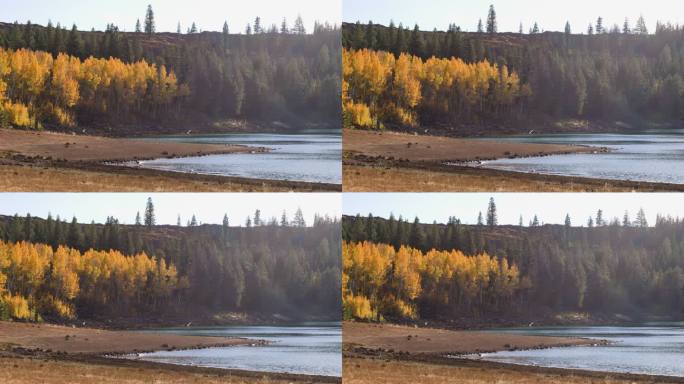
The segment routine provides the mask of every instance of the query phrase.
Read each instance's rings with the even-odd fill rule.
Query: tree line
[[[118,293],[119,280],[109,280],[101,293],[107,297],[108,306],[99,306],[97,301],[80,300],[64,301],[73,304],[73,315],[82,318],[96,318],[144,316],[159,314],[187,317],[234,311],[261,314],[279,314],[294,319],[322,318],[338,319],[341,304],[340,265],[341,242],[339,221],[319,215],[309,227],[296,216],[291,222],[284,213],[285,223],[275,223],[251,216],[257,225],[246,227],[231,226],[226,215],[221,225],[192,225],[188,227],[159,225],[152,222],[129,225],[120,224],[118,219],[111,217],[103,224],[80,224],[75,218],[70,222],[50,216],[45,219],[28,216],[0,216],[0,238],[11,247],[21,244],[55,252],[61,247],[82,255],[97,255],[109,262],[124,255],[148,255],[148,259],[175,269],[178,283],[172,287],[171,301],[148,295],[139,296],[151,288],[144,284],[126,288],[145,300],[157,300],[155,304],[131,302],[126,296]],[[9,296],[23,296],[34,312],[43,317],[53,314],[34,304],[24,291],[9,287]],[[39,264],[35,272],[45,277],[39,284],[51,284],[50,263]],[[18,269],[6,269],[0,264],[0,270],[10,279],[17,278]],[[130,282],[129,272],[121,272],[121,278]],[[77,271],[80,283],[84,283],[83,278]]]
[[[446,31],[421,31],[417,25],[411,30],[401,25],[396,26],[392,23],[387,27],[371,23],[343,24],[343,47],[355,51],[364,49],[389,52],[397,58],[403,53],[423,59],[440,58],[447,60],[459,59],[472,65],[486,61],[500,69],[505,67],[519,77],[520,82],[529,88],[529,95],[519,109],[505,109],[496,113],[477,114],[477,110],[465,115],[465,122],[477,121],[491,125],[520,126],[534,122],[554,124],[558,122],[610,122],[619,121],[634,125],[646,122],[674,123],[684,118],[682,106],[684,87],[683,51],[680,42],[684,34],[684,28],[677,25],[659,23],[654,34],[649,34],[644,20],[640,19],[634,29],[627,22],[620,33],[609,33],[600,17],[595,25],[590,27],[587,34],[573,34],[571,26],[567,23],[565,32],[540,33],[538,25],[531,34],[515,33],[498,33],[495,18],[482,33],[466,32],[452,23]],[[445,125],[463,127],[464,116],[451,113],[449,109],[438,110],[432,109],[417,121],[426,126]],[[449,105],[462,96],[458,91],[462,84],[456,83],[442,97],[443,103]],[[491,82],[490,92],[496,87],[496,82]],[[440,70],[439,77],[447,76]]]
[[[386,319],[409,319],[460,316],[479,316],[498,312],[514,307],[513,296],[528,282],[520,280],[518,268],[514,265],[509,265],[506,258],[499,259],[484,253],[474,256],[467,256],[457,250],[446,251],[432,250],[426,252],[403,245],[397,249],[390,245],[365,242],[358,243],[343,242],[343,306],[345,319],[360,319],[378,321]]]
[[[190,94],[186,85],[179,84],[174,72],[168,72],[165,66],[158,67],[143,61],[127,64],[118,59],[98,59],[91,57],[84,60],[61,53],[55,58],[46,52],[21,49],[14,51],[0,48],[0,125],[39,129],[48,126],[75,127],[79,121],[96,121],[102,123],[115,121],[132,123],[142,118],[152,118],[167,113],[175,113],[182,98]]]
[[[74,320],[78,315],[85,317],[98,313],[138,313],[147,311],[154,313],[171,304],[178,293],[187,288],[187,279],[178,277],[175,266],[167,265],[165,261],[142,253],[128,256],[114,250],[104,251],[89,250],[82,253],[77,249],[61,246],[54,248],[45,244],[24,242],[8,243],[0,240],[0,319],[12,319],[36,321],[49,320]]]
[[[286,22],[276,34],[255,25],[257,32],[241,35],[231,34],[226,21],[221,32],[188,33],[156,33],[146,20],[145,32],[123,32],[112,23],[103,31],[79,31],[75,25],[69,31],[64,27],[50,23],[45,27],[34,24],[0,24],[0,46],[13,55],[24,49],[37,56],[51,56],[55,61],[62,53],[71,62],[101,59],[107,62],[117,59],[124,65],[138,65],[144,63],[160,72],[163,67],[177,79],[180,92],[164,110],[142,108],[135,98],[141,86],[135,88],[130,84],[143,79],[131,75],[118,82],[100,82],[101,87],[139,109],[126,109],[115,112],[113,105],[107,105],[107,119],[103,122],[89,109],[76,105],[68,122],[78,126],[115,127],[130,124],[143,124],[144,129],[193,125],[199,127],[224,127],[242,123],[246,120],[270,124],[277,121],[293,126],[304,124],[324,126],[340,122],[340,31],[337,26],[316,23],[313,33],[307,33],[300,18],[294,29],[288,28]],[[35,93],[59,93],[62,89],[51,83],[50,76],[32,79],[31,86]],[[23,104],[30,112],[32,100],[18,99],[0,89],[12,105]],[[53,119],[38,119],[42,125],[56,129],[70,126]],[[154,81],[147,79],[144,89],[151,89]],[[0,77],[7,83],[6,73]],[[2,108],[14,110],[22,107]]]
[[[522,83],[515,72],[509,72],[508,67],[491,64],[486,60],[469,64],[458,58],[444,59],[433,57],[427,60],[403,53],[396,57],[388,52],[364,49],[353,51],[344,49],[343,54],[343,106],[344,126],[375,128],[381,129],[387,126],[409,126],[414,127],[432,122],[439,123],[439,117],[462,122],[473,122],[498,116],[524,112],[523,106],[530,93],[529,87]]]
[[[684,220],[659,216],[654,226],[649,226],[642,210],[633,222],[626,213],[622,220],[608,220],[600,209],[583,227],[573,226],[569,214],[562,225],[542,225],[537,217],[529,226],[519,225],[497,225],[495,216],[489,216],[488,220],[475,225],[466,225],[454,216],[445,224],[424,224],[417,218],[412,222],[402,218],[354,217],[344,216],[342,222],[343,239],[348,251],[359,244],[370,243],[360,257],[368,264],[377,251],[386,256],[373,266],[389,264],[379,279],[390,279],[394,253],[404,248],[406,252],[425,255],[434,252],[457,252],[461,255],[489,255],[500,264],[504,263],[518,270],[518,284],[512,284],[512,295],[479,302],[469,301],[465,308],[461,297],[464,287],[458,276],[447,279],[442,290],[448,297],[438,309],[420,296],[410,303],[415,305],[417,317],[441,320],[466,315],[477,318],[495,318],[500,315],[509,318],[525,318],[567,311],[630,315],[635,317],[657,315],[681,319],[684,313]],[[362,289],[351,293],[361,292],[376,310],[385,307],[373,302],[373,295]],[[344,283],[350,286],[361,281],[348,276]],[[349,261],[344,262],[345,273],[351,273]],[[424,266],[414,270],[419,276]],[[420,289],[429,288],[424,280]],[[381,291],[380,298],[390,297]],[[387,243],[383,251],[376,249]]]

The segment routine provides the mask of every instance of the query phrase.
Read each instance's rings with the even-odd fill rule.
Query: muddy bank
[[[0,322],[0,367],[10,367],[6,370],[0,369],[0,383],[58,383],[62,382],[79,383],[101,382],[106,383],[146,383],[165,378],[163,382],[175,383],[198,382],[265,383],[293,382],[310,383],[339,383],[340,379],[335,377],[250,371],[233,369],[207,368],[133,360],[113,356],[164,350],[196,349],[245,345],[261,345],[266,342],[246,338],[190,336],[95,329],[42,324]]]
[[[238,153],[263,152],[267,149],[233,145],[181,143],[150,139],[130,139],[77,135],[40,131],[27,131],[8,129],[0,129],[0,152],[20,155],[25,157],[64,161],[116,162],[148,159]]]
[[[148,169],[132,166],[111,165],[106,163],[186,156],[202,156],[214,154],[262,152],[267,149],[233,145],[179,143],[142,139],[120,139],[91,136],[72,135],[49,132],[40,132],[0,129],[0,190],[8,192],[134,192],[138,191],[151,192],[267,192],[290,191],[296,192],[341,191],[341,185],[335,184],[196,174]]]
[[[635,383],[684,383],[684,378],[557,368],[538,367],[485,361],[476,358],[478,353],[523,349],[537,349],[591,345],[604,342],[590,339],[500,334],[488,332],[464,331],[453,331],[425,328],[345,322],[343,326],[343,375],[345,383],[365,384],[418,382],[443,383],[468,383],[477,384],[499,382],[523,384],[534,383],[599,383],[612,384]]]
[[[0,345],[10,346],[11,350],[45,351],[50,353],[73,354],[109,355],[156,351],[160,350],[191,349],[263,344],[262,341],[243,338],[189,336],[122,331],[115,331],[90,328],[67,327],[47,324],[39,324],[8,322],[0,322]]]
[[[556,154],[564,154],[594,152],[603,150],[595,147],[546,144],[496,142],[488,140],[466,139],[387,132],[377,132],[357,130],[343,130],[343,150],[355,156],[413,162],[452,163],[520,157],[542,156]]]
[[[472,331],[455,331],[431,328],[422,328],[393,325],[346,322],[343,325],[343,343],[350,347],[373,351],[389,351],[393,353],[413,355],[417,354],[440,355],[461,355],[494,352],[508,350],[535,349],[598,344],[597,340],[581,338],[572,338],[502,334]]]

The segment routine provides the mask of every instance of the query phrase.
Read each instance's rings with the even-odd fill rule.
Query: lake
[[[527,328],[499,330],[491,330],[495,332],[505,332],[528,335],[534,335],[582,337],[608,340],[612,344],[603,346],[586,346],[523,351],[506,351],[482,355],[482,359],[490,361],[538,366],[642,374],[674,376],[684,377],[684,323],[649,323],[641,326],[627,327],[569,327]]]
[[[610,148],[610,153],[592,153],[496,160],[483,162],[482,167],[502,170],[546,174],[637,181],[684,184],[684,130],[654,130],[637,133],[621,134],[561,134],[516,136],[489,138],[487,140],[515,142],[575,145],[585,145]]]
[[[235,326],[213,327],[171,328],[151,330],[156,333],[169,333],[185,335],[243,337],[270,341],[270,345],[260,346],[238,346],[190,350],[162,351],[150,353],[142,353],[135,357],[128,357],[147,361],[196,366],[257,371],[333,376],[341,376],[342,368],[341,347],[342,339],[340,322],[325,322],[323,323],[307,323],[285,326]]]
[[[341,184],[341,157],[342,143],[340,133],[327,131],[305,131],[291,134],[257,133],[216,134],[208,135],[179,135],[154,137],[155,140],[165,140],[190,143],[223,144],[243,145],[268,148],[271,152],[210,155],[198,157],[184,157],[169,159],[156,159],[139,162],[139,167],[161,170],[203,174],[244,177],[249,178]]]

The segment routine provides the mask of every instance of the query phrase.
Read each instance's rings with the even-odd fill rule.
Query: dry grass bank
[[[322,184],[264,180],[179,173],[109,166],[74,168],[18,164],[0,164],[0,191],[7,192],[282,192],[334,191],[342,187]]]
[[[552,176],[529,175],[475,168],[469,170],[460,168],[450,172],[424,169],[353,165],[345,164],[343,168],[343,188],[345,192],[504,192],[618,192],[672,190],[667,186],[647,185],[643,183],[631,185],[629,183],[600,180],[593,181],[584,179],[577,179]]]
[[[667,383],[682,383],[680,379],[659,378],[655,379],[625,375],[615,375],[608,373],[589,373],[583,372],[552,370],[537,371],[529,370],[525,367],[496,367],[492,365],[483,364],[479,366],[475,364],[462,366],[443,365],[417,362],[378,360],[372,359],[350,358],[345,357],[343,364],[344,384],[389,384],[412,383],[451,384],[624,384]]]
[[[166,384],[203,383],[211,384],[216,383],[246,384],[291,383],[287,378],[280,379],[267,376],[263,377],[242,377],[229,374],[198,372],[164,369],[158,367],[126,366],[113,366],[101,364],[62,361],[46,358],[22,358],[0,357],[0,382],[7,384],[61,384],[65,383],[74,384],[139,384],[162,383]]]

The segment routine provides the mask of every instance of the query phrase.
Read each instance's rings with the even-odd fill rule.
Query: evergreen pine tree
[[[498,221],[496,205],[493,197],[491,197],[489,201],[489,203],[487,211],[487,216],[486,220],[488,226],[493,227],[497,225],[498,225]]]
[[[306,223],[301,208],[298,208],[295,214],[293,221],[294,226],[302,228],[306,226]]]
[[[295,22],[293,30],[295,34],[303,35],[306,34],[306,29],[304,25],[303,21],[300,15],[298,15]]]
[[[144,27],[145,33],[150,34],[154,34],[156,30],[154,17],[154,13],[152,9],[151,5],[148,5],[145,18]]]
[[[144,224],[149,228],[150,228],[156,224],[155,222],[155,218],[154,207],[151,197],[149,197],[147,201],[147,202],[144,214]]]
[[[259,34],[263,33],[263,28],[261,25],[261,18],[257,16],[255,19],[253,29],[253,33],[255,34]]]
[[[600,16],[597,20],[595,30],[596,34],[601,34],[605,32],[603,25],[603,18],[601,17]]]
[[[648,33],[648,29],[645,21],[643,15],[639,15],[641,16],[638,18],[635,30],[635,33],[643,35],[647,35]]]
[[[490,5],[490,6],[487,19],[487,33],[492,34],[493,34],[497,33],[498,29],[496,17],[496,13],[493,5]]]

